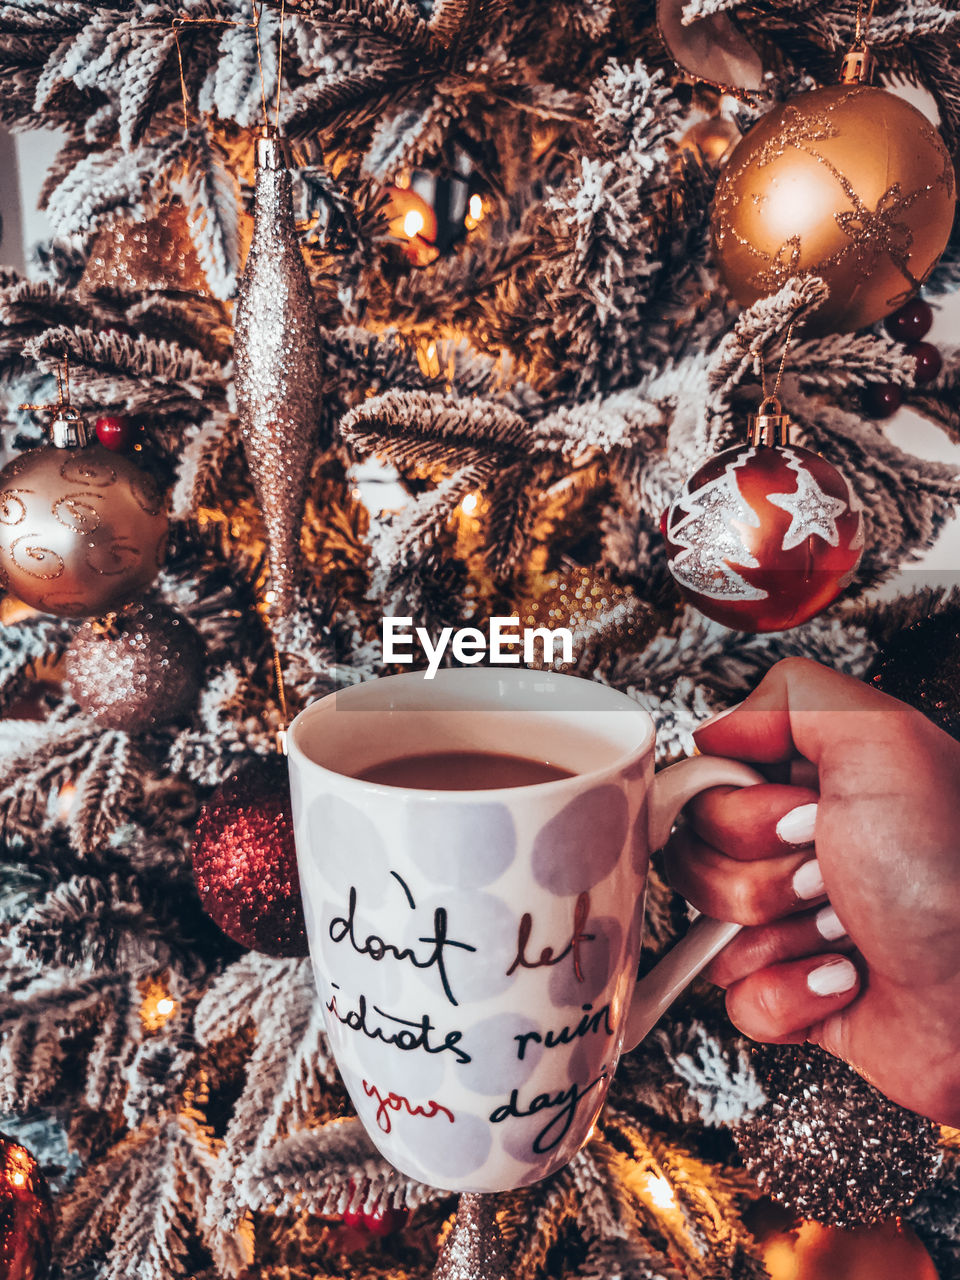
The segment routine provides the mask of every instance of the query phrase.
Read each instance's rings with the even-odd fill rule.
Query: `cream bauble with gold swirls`
[[[851,331],[880,320],[901,305],[927,279],[948,241],[955,211],[955,179],[952,161],[936,129],[919,110],[898,96],[865,83],[824,87],[795,97],[764,116],[737,145],[718,181],[712,216],[714,258],[722,278],[735,298],[745,306],[779,289],[791,276],[820,275],[830,287],[830,297],[810,321],[810,332]]]
[[[64,617],[96,616],[132,599],[155,578],[164,558],[168,522],[162,497],[152,477],[129,459],[95,444],[78,447],[42,446],[18,456],[0,471],[0,570],[5,586],[25,603],[41,611]]]

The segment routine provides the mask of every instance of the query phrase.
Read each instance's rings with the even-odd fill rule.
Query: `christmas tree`
[[[142,515],[96,572],[126,574],[133,607],[110,621],[64,597],[23,600],[11,559],[0,634],[0,929],[0,1129],[32,1152],[55,1182],[55,1259],[65,1280],[428,1276],[457,1210],[454,1198],[408,1179],[380,1158],[355,1115],[328,1049],[293,890],[272,913],[241,920],[212,888],[202,907],[192,868],[199,810],[229,777],[273,757],[285,700],[292,712],[336,688],[384,674],[381,618],[411,617],[431,634],[504,616],[574,632],[573,672],[625,691],[655,717],[662,764],[691,752],[696,723],[742,697],[779,658],[804,655],[917,700],[956,733],[959,596],[904,586],[899,570],[929,547],[960,502],[960,475],[891,444],[877,415],[901,398],[957,440],[959,351],[922,343],[926,303],[960,285],[960,239],[927,253],[911,218],[923,191],[954,192],[947,165],[867,209],[844,173],[838,223],[850,245],[815,273],[792,243],[749,284],[711,240],[711,203],[741,132],[804,92],[836,83],[840,57],[868,36],[880,82],[917,86],[931,96],[942,148],[955,155],[960,127],[959,11],[928,0],[864,12],[848,0],[752,3],[582,0],[0,0],[0,121],[12,128],[56,127],[65,138],[41,196],[57,237],[37,250],[28,277],[2,272],[0,373],[7,455],[42,445],[50,413],[70,432],[69,403],[114,454]],[[800,1217],[841,1224],[902,1218],[918,1232],[944,1278],[960,1274],[960,1152],[955,1135],[900,1110],[818,1050],[752,1048],[728,1024],[719,994],[704,982],[622,1063],[593,1140],[553,1178],[496,1201],[512,1274],[687,1280],[766,1277],[756,1207],[764,1191]],[[741,438],[787,345],[778,394],[794,419],[794,443],[827,455],[859,498],[864,553],[837,602],[792,629],[753,634],[711,622],[679,593],[660,531],[661,517],[699,464]],[[287,344],[251,301],[234,343],[238,281],[282,224],[286,163],[310,297],[287,293]],[[898,277],[887,304],[860,324],[833,319],[827,268]],[[711,545],[722,594],[755,594],[750,508]],[[644,957],[664,951],[685,928],[684,906],[652,871]],[[683,550],[701,588],[714,508],[686,498]],[[263,127],[278,123],[293,153],[255,195],[255,159]],[[250,820],[275,836],[277,787],[241,792]],[[840,499],[816,488],[820,540],[834,540]],[[799,499],[779,510],[788,550],[807,539]],[[83,485],[61,512],[75,531],[107,518],[82,503]],[[36,536],[21,557],[30,578],[57,575]],[[170,542],[160,549],[162,519],[147,482],[166,494]],[[132,569],[148,542],[160,566]],[[39,1251],[52,1232],[38,1209]]]

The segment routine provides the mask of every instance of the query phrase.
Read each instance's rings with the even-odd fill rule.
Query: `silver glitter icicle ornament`
[[[253,238],[239,287],[235,324],[236,391],[241,437],[266,529],[275,615],[284,616],[294,600],[306,482],[321,414],[321,345],[314,296],[298,241],[293,210],[289,148],[273,128],[265,127],[258,141]]]
[[[496,1218],[497,1201],[494,1196],[464,1192],[459,1198],[456,1219],[442,1247],[431,1280],[504,1280],[514,1272]]]

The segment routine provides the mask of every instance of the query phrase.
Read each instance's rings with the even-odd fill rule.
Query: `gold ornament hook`
[[[863,0],[858,0],[857,7],[854,46],[846,52],[841,62],[839,74],[839,82],[846,85],[861,84],[869,84],[872,80],[875,67],[875,60],[866,43],[866,32],[872,19],[875,4],[875,0],[871,0],[865,22],[863,14]]]
[[[749,444],[753,446],[781,446],[790,444],[790,435],[791,417],[783,412],[780,401],[774,396],[768,396],[761,402],[757,414],[748,416],[748,434]]]
[[[56,372],[58,388],[58,400],[56,404],[38,404],[22,403],[17,407],[22,411],[46,412],[51,415],[48,428],[52,444],[58,448],[85,447],[89,441],[88,427],[80,411],[69,403],[69,357],[65,351],[62,358],[62,373],[59,364]]]

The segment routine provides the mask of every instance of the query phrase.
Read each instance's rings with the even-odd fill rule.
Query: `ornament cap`
[[[258,170],[278,171],[293,168],[292,159],[289,141],[273,126],[264,125],[257,139],[256,154],[256,166]]]
[[[783,413],[781,403],[774,397],[767,397],[760,405],[757,414],[751,415],[748,420],[748,429],[749,443],[753,446],[782,446],[790,443],[790,433],[791,419],[788,414]]]
[[[50,423],[50,435],[53,445],[58,448],[66,448],[85,447],[88,442],[88,426],[79,411],[72,406],[65,404],[58,407]]]
[[[860,43],[845,54],[841,62],[839,77],[839,82],[844,85],[859,84],[871,84],[875,67],[875,60],[872,54],[865,44]]]

